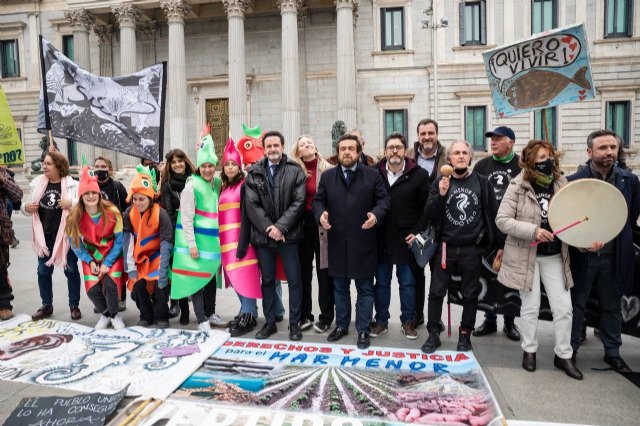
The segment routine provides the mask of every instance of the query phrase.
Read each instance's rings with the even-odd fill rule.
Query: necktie
[[[277,165],[270,165],[270,170],[272,179],[275,176]]]
[[[352,179],[353,170],[349,169],[347,169],[343,172],[345,173],[345,179],[348,186],[350,183],[351,177]]]

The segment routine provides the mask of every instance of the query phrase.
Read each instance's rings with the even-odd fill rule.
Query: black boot
[[[427,353],[427,354],[435,352],[436,349],[441,346],[441,342],[439,336],[439,332],[431,332],[428,338],[421,348],[422,352]]]
[[[243,313],[235,323],[229,328],[229,332],[232,337],[238,337],[243,335],[253,330],[257,324],[256,320],[251,313]]]
[[[180,315],[181,310],[180,309],[179,302],[176,300],[171,299],[169,311],[169,318],[174,318]]]
[[[461,328],[459,334],[459,338],[457,346],[457,351],[464,352],[473,350],[470,339],[471,335],[471,331],[470,330],[466,330]]]

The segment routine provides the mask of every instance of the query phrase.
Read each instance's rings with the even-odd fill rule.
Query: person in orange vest
[[[123,225],[122,215],[116,206],[102,198],[96,175],[86,165],[82,171],[78,191],[79,201],[69,214],[66,224],[66,233],[69,237],[70,247],[81,261],[86,291],[96,310],[101,316],[95,327],[97,329],[106,329],[109,325],[118,330],[126,327],[118,312],[119,295],[122,287],[123,265],[122,249]]]
[[[150,171],[148,167],[137,165],[137,174],[131,183],[130,196],[132,203],[123,216],[124,228],[123,248],[126,260],[125,268],[129,278],[127,286],[131,293],[132,298],[140,311],[140,317],[139,326],[149,326],[154,324],[159,328],[169,328],[168,289],[168,273],[173,245],[173,228],[168,214],[161,206],[154,202],[156,197],[156,186],[155,171]]]

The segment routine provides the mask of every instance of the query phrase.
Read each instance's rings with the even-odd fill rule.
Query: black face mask
[[[468,168],[469,167],[464,167],[460,168],[454,168],[454,172],[458,175],[463,175],[467,172]]]
[[[107,180],[109,177],[109,171],[107,170],[97,170],[94,172],[99,182],[103,182]]]
[[[553,164],[554,166],[553,159],[549,158],[545,160],[544,161],[535,163],[535,167],[537,171],[545,175],[551,175],[553,171]]]

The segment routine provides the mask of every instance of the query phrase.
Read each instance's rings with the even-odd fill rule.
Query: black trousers
[[[425,270],[416,266],[413,270],[415,282],[415,291],[416,321],[420,319],[424,318],[425,295],[426,287]]]
[[[117,286],[110,276],[107,275],[97,284],[90,288],[87,293],[89,298],[92,302],[98,313],[107,313],[109,317],[113,318],[118,312],[118,304],[119,298]],[[127,288],[124,284],[122,287]]]
[[[328,268],[320,269],[320,246],[319,229],[312,212],[306,211],[303,218],[303,233],[304,238],[300,245],[300,260],[302,284],[302,296],[301,319],[315,320],[312,311],[312,290],[313,268],[314,256],[315,258],[315,269],[318,282],[318,301],[320,309],[319,321],[329,325],[333,322],[335,309],[333,286],[333,281],[328,272]]]
[[[217,283],[217,275],[213,275],[215,276],[207,283],[203,289],[204,303],[204,312],[207,318],[208,318],[216,312],[215,305],[216,305]],[[184,298],[185,301],[187,301],[187,311],[188,309],[188,299]],[[181,308],[182,310],[182,303]],[[194,309],[195,312],[195,306]]]
[[[7,309],[11,310],[12,308],[11,302],[14,298],[8,276],[9,258],[9,246],[3,242],[0,242],[0,309]]]
[[[435,256],[428,299],[428,319],[427,328],[430,332],[440,332],[440,324],[443,300],[447,292],[452,274],[460,275],[462,279],[461,286],[463,309],[461,324],[461,328],[470,331],[474,330],[479,295],[482,287],[479,282],[482,265],[481,258],[483,250],[473,243],[472,245],[458,246],[447,245],[446,254],[446,269],[442,269],[441,261],[442,257],[442,245],[439,246]]]
[[[159,320],[168,320],[169,316],[168,301],[168,287],[161,289],[156,286],[152,296],[148,293],[146,288],[147,284],[146,280],[142,279],[134,284],[131,294],[132,298],[136,304],[140,312],[140,318],[149,322],[153,323]]]

